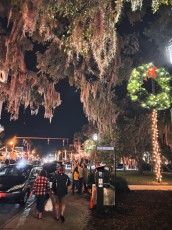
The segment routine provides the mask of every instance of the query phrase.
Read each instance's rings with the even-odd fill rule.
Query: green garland
[[[152,63],[150,63],[138,67],[134,69],[133,70],[131,74],[127,88],[131,98],[134,101],[139,101],[142,107],[150,109],[151,108],[157,109],[158,110],[162,110],[166,109],[170,107],[172,101],[171,94],[171,88],[172,76],[163,68],[159,68],[155,67]],[[144,83],[146,83],[149,79],[150,77],[152,81],[152,84],[156,85],[155,86],[155,92],[153,92],[149,93],[146,88],[143,87]]]

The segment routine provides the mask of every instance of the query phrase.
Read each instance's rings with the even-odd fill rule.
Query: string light
[[[161,169],[161,165],[160,150],[158,142],[158,136],[157,119],[157,111],[154,109],[153,108],[152,115],[152,136],[153,152],[153,159],[155,166],[154,171],[155,169],[156,179],[159,182],[163,181],[162,180]]]
[[[133,69],[132,73],[131,74],[127,88],[129,93],[130,93],[131,100],[135,101],[139,101],[142,107],[150,109],[153,108],[153,109],[162,110],[169,108],[171,104],[171,86],[172,76],[170,76],[168,72],[163,68],[159,68],[155,67],[152,63],[150,63],[138,67]],[[145,87],[144,89],[144,83],[146,83],[151,77],[158,87],[159,85],[159,89],[158,93],[154,94],[153,92],[149,93]]]
[[[144,108],[153,109],[152,112],[152,142],[153,154],[154,168],[156,175],[156,180],[160,183],[162,179],[161,170],[161,157],[160,148],[158,143],[158,139],[157,116],[157,110],[163,110],[169,108],[171,104],[171,86],[172,76],[170,76],[168,72],[163,68],[159,68],[155,67],[152,63],[150,63],[138,67],[134,69],[133,70],[131,74],[127,88],[130,94],[131,99],[134,101],[139,101],[142,107]],[[152,87],[152,93],[149,93],[146,88],[144,88],[145,83],[150,79],[148,78],[153,78],[151,79]],[[156,89],[155,86],[159,86],[160,90],[156,93],[155,92]]]

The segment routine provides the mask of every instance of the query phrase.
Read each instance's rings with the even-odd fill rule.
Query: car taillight
[[[8,195],[5,193],[0,192],[0,198],[6,197]]]

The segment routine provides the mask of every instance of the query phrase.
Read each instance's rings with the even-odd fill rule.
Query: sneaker
[[[60,215],[61,221],[64,222],[65,220],[64,216],[62,215]]]

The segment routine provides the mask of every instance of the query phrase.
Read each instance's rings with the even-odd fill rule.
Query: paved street
[[[6,224],[9,220],[13,219],[16,215],[23,213],[24,209],[26,207],[30,207],[33,203],[34,202],[34,198],[30,198],[32,199],[29,199],[25,206],[25,207],[19,205],[20,204],[0,204],[0,230],[4,224],[5,222]]]

